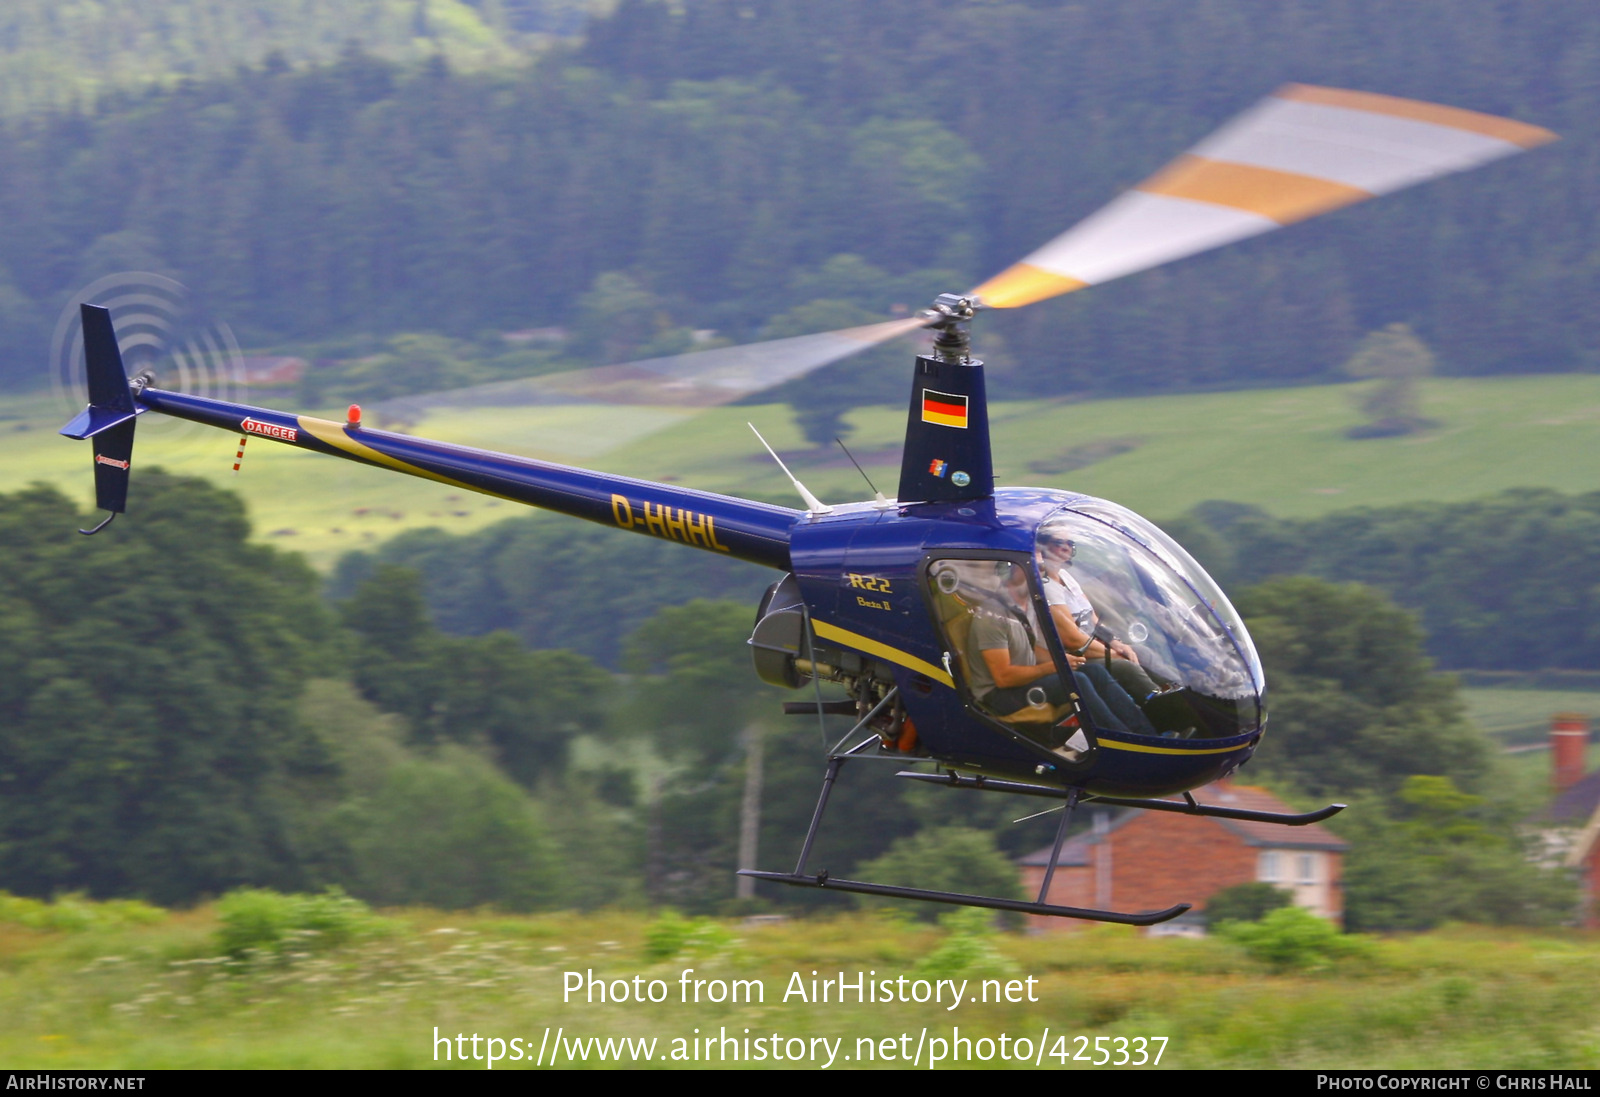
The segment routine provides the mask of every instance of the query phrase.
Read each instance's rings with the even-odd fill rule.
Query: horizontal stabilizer
[[[67,437],[80,440],[91,438],[96,436],[134,418],[146,409],[139,407],[131,407],[126,410],[90,405],[58,432]]]

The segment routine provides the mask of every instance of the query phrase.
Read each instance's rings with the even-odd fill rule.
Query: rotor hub
[[[935,356],[944,361],[962,363],[969,361],[970,333],[967,325],[975,315],[976,304],[973,298],[955,294],[940,294],[923,314],[928,326],[936,331],[933,344]]]

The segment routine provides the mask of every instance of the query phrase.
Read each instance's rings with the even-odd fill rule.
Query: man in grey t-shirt
[[[1035,689],[1043,690],[1046,703],[1056,705],[1066,704],[1071,694],[1055,670],[1049,654],[1036,634],[1030,611],[1030,597],[1025,569],[1003,561],[998,567],[1004,573],[1002,596],[1009,605],[979,614],[972,623],[968,641],[975,657],[969,659],[971,686],[975,697],[995,714],[1008,716],[1029,704],[1028,694]],[[1110,730],[1154,734],[1148,720],[1124,690],[1107,676],[1097,683],[1091,673],[1074,675],[1078,695],[1095,726]]]
[[[1052,704],[1063,704],[1067,698],[1046,651],[1035,643],[1030,624],[1021,614],[1027,611],[1020,607],[1017,614],[1001,610],[981,610],[970,626],[969,642],[976,656],[970,660],[972,693],[979,699],[989,698],[998,691],[1003,693],[996,710],[1007,714],[1026,704],[1026,693],[1034,684],[1045,688]],[[1021,578],[1021,592],[1026,597],[1026,580],[1020,568],[1013,567],[1013,573]],[[1012,705],[1009,693],[1020,693],[1020,698]]]

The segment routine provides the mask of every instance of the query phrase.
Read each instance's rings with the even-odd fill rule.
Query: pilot
[[[1080,585],[1069,571],[1075,556],[1075,542],[1059,532],[1045,530],[1040,533],[1038,561],[1046,601],[1063,647],[1070,658],[1081,657],[1103,670],[1132,697],[1144,701],[1163,688],[1143,669],[1133,648],[1117,639],[1109,638],[1111,659],[1107,666],[1106,653],[1107,640],[1095,637],[1099,618]]]
[[[1009,715],[1029,705],[1028,693],[1039,688],[1052,706],[1067,703],[1070,692],[1056,673],[1049,654],[1030,624],[1028,580],[1024,568],[1006,561],[996,565],[1003,578],[1004,609],[979,614],[973,621],[968,639],[978,658],[970,660],[973,695],[998,715]],[[1098,671],[1080,656],[1071,660],[1079,697],[1096,727],[1116,731],[1155,734],[1152,725],[1125,690],[1100,667]]]

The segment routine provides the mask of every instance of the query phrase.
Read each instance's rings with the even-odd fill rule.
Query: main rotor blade
[[[776,385],[925,326],[925,320],[914,317],[835,331],[545,375],[380,401],[375,409],[386,417],[415,422],[433,409],[575,404],[634,405],[657,407],[703,408],[721,405]]]
[[[1466,110],[1377,94],[1293,84],[1279,89],[1143,183],[973,291],[987,307],[1018,307],[1150,268],[1433,178],[1480,165],[1556,140],[1556,135],[1540,127]]]

